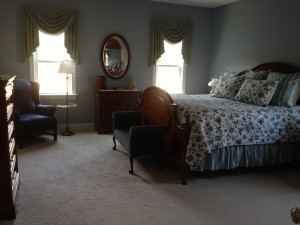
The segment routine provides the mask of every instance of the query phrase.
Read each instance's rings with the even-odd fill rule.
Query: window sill
[[[66,99],[66,94],[40,94],[41,101],[42,100],[57,100]],[[68,99],[71,100],[75,100],[77,98],[78,94],[68,94]]]

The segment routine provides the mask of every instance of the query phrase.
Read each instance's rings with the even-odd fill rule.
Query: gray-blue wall
[[[241,0],[239,2],[222,7],[217,8],[213,11],[214,25],[213,23],[214,31],[212,36],[213,42],[211,50],[210,67],[210,77],[217,77],[226,70],[237,71],[244,69],[250,69],[261,63],[268,62],[284,62],[292,64],[300,68],[300,0]]]
[[[0,73],[12,73],[21,78],[29,78],[28,63],[22,62],[22,45],[21,6],[29,4],[74,8],[79,11],[81,64],[77,67],[77,89],[78,93],[77,102],[80,106],[70,112],[70,123],[94,123],[95,75],[105,75],[99,61],[99,52],[103,41],[110,33],[118,33],[126,38],[132,55],[130,68],[127,75],[121,80],[108,80],[108,87],[127,86],[129,76],[135,76],[137,87],[142,90],[151,85],[153,76],[152,68],[147,65],[149,52],[150,22],[152,18],[161,18],[183,20],[193,22],[194,26],[192,49],[192,61],[187,70],[186,93],[208,93],[207,83],[210,77],[217,77],[226,70],[237,71],[247,68],[251,68],[260,63],[274,61],[291,63],[300,68],[300,0],[244,0],[225,6],[212,9],[159,3],[142,0],[50,0],[0,0]],[[65,116],[64,111],[58,108],[57,117],[60,123],[64,123]],[[47,101],[54,104],[62,104],[64,99]]]
[[[53,0],[49,1],[41,0],[0,0],[0,28],[1,32],[0,41],[0,73],[8,73],[17,75],[17,78],[25,78],[29,79],[29,70],[28,63],[23,62],[22,53],[23,49],[22,42],[21,11],[22,6],[28,4],[61,7],[68,7],[78,10],[79,14],[80,44],[81,63],[77,68],[77,86],[78,96],[76,101],[80,107],[71,110],[70,115],[70,123],[93,123],[95,115],[95,75],[105,75],[100,64],[99,56],[102,43],[106,37],[112,33],[117,33],[123,36],[127,41],[129,45],[131,53],[131,64],[127,74],[122,80],[114,80],[108,79],[108,87],[114,87],[119,86],[128,87],[128,77],[135,76],[137,87],[142,90],[152,85],[153,74],[152,67],[147,66],[148,61],[150,37],[150,22],[152,18],[160,18],[173,19],[193,22],[194,26],[192,49],[192,60],[190,65],[187,70],[187,86],[186,91],[189,93],[203,93],[207,91],[208,72],[211,31],[212,27],[212,9],[177,5],[165,4],[141,0],[63,0]],[[62,109],[58,109],[56,113],[59,123],[64,123],[65,117],[65,113]],[[45,103],[62,104],[64,99],[60,100],[42,101]]]

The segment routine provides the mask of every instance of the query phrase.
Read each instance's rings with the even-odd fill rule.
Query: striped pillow
[[[299,86],[300,82],[300,73],[288,74],[284,74],[276,72],[271,72],[268,77],[268,80],[279,80],[279,82],[277,88],[271,101],[270,104],[275,105],[282,106],[286,106],[290,107],[295,105],[295,97],[298,91]]]
[[[295,105],[297,105],[298,101],[299,103],[300,97],[300,83],[298,89],[298,90],[296,94],[295,95],[293,103]]]
[[[257,80],[267,80],[269,73],[270,75],[271,70],[268,70],[264,71],[249,71],[245,73],[246,77],[247,78]]]

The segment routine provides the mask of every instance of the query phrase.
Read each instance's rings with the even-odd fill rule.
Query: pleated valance
[[[171,43],[177,43],[182,41],[182,53],[185,64],[189,65],[190,61],[191,42],[192,32],[192,27],[193,27],[192,23],[187,22],[183,22],[169,21],[157,19],[153,19],[151,23],[151,34],[150,57],[150,62],[149,60],[150,66],[155,65],[157,60],[159,59],[164,52],[164,40],[165,40]]]
[[[57,8],[44,7],[36,6],[24,6],[23,9],[23,23],[24,29],[25,57],[26,61],[29,58],[39,45],[39,30],[45,33],[52,34],[60,34],[64,32],[65,38],[65,46],[72,59],[79,63],[78,38],[78,31],[77,24],[78,12],[74,10],[69,9]]]

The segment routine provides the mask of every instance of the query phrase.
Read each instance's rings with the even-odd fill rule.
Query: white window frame
[[[34,51],[32,55],[29,60],[29,64],[30,80],[37,82],[39,81],[38,70],[38,64],[37,55],[37,51]],[[77,95],[76,82],[76,74],[71,74],[67,75],[69,76],[68,82],[73,82],[68,84],[69,88],[71,85],[72,89],[73,90],[69,90],[68,96],[70,100],[75,99],[76,99]],[[45,99],[64,99],[66,95],[66,93],[40,93],[40,96]],[[48,60],[50,61],[43,61],[46,62],[60,63],[60,61],[52,61]]]

